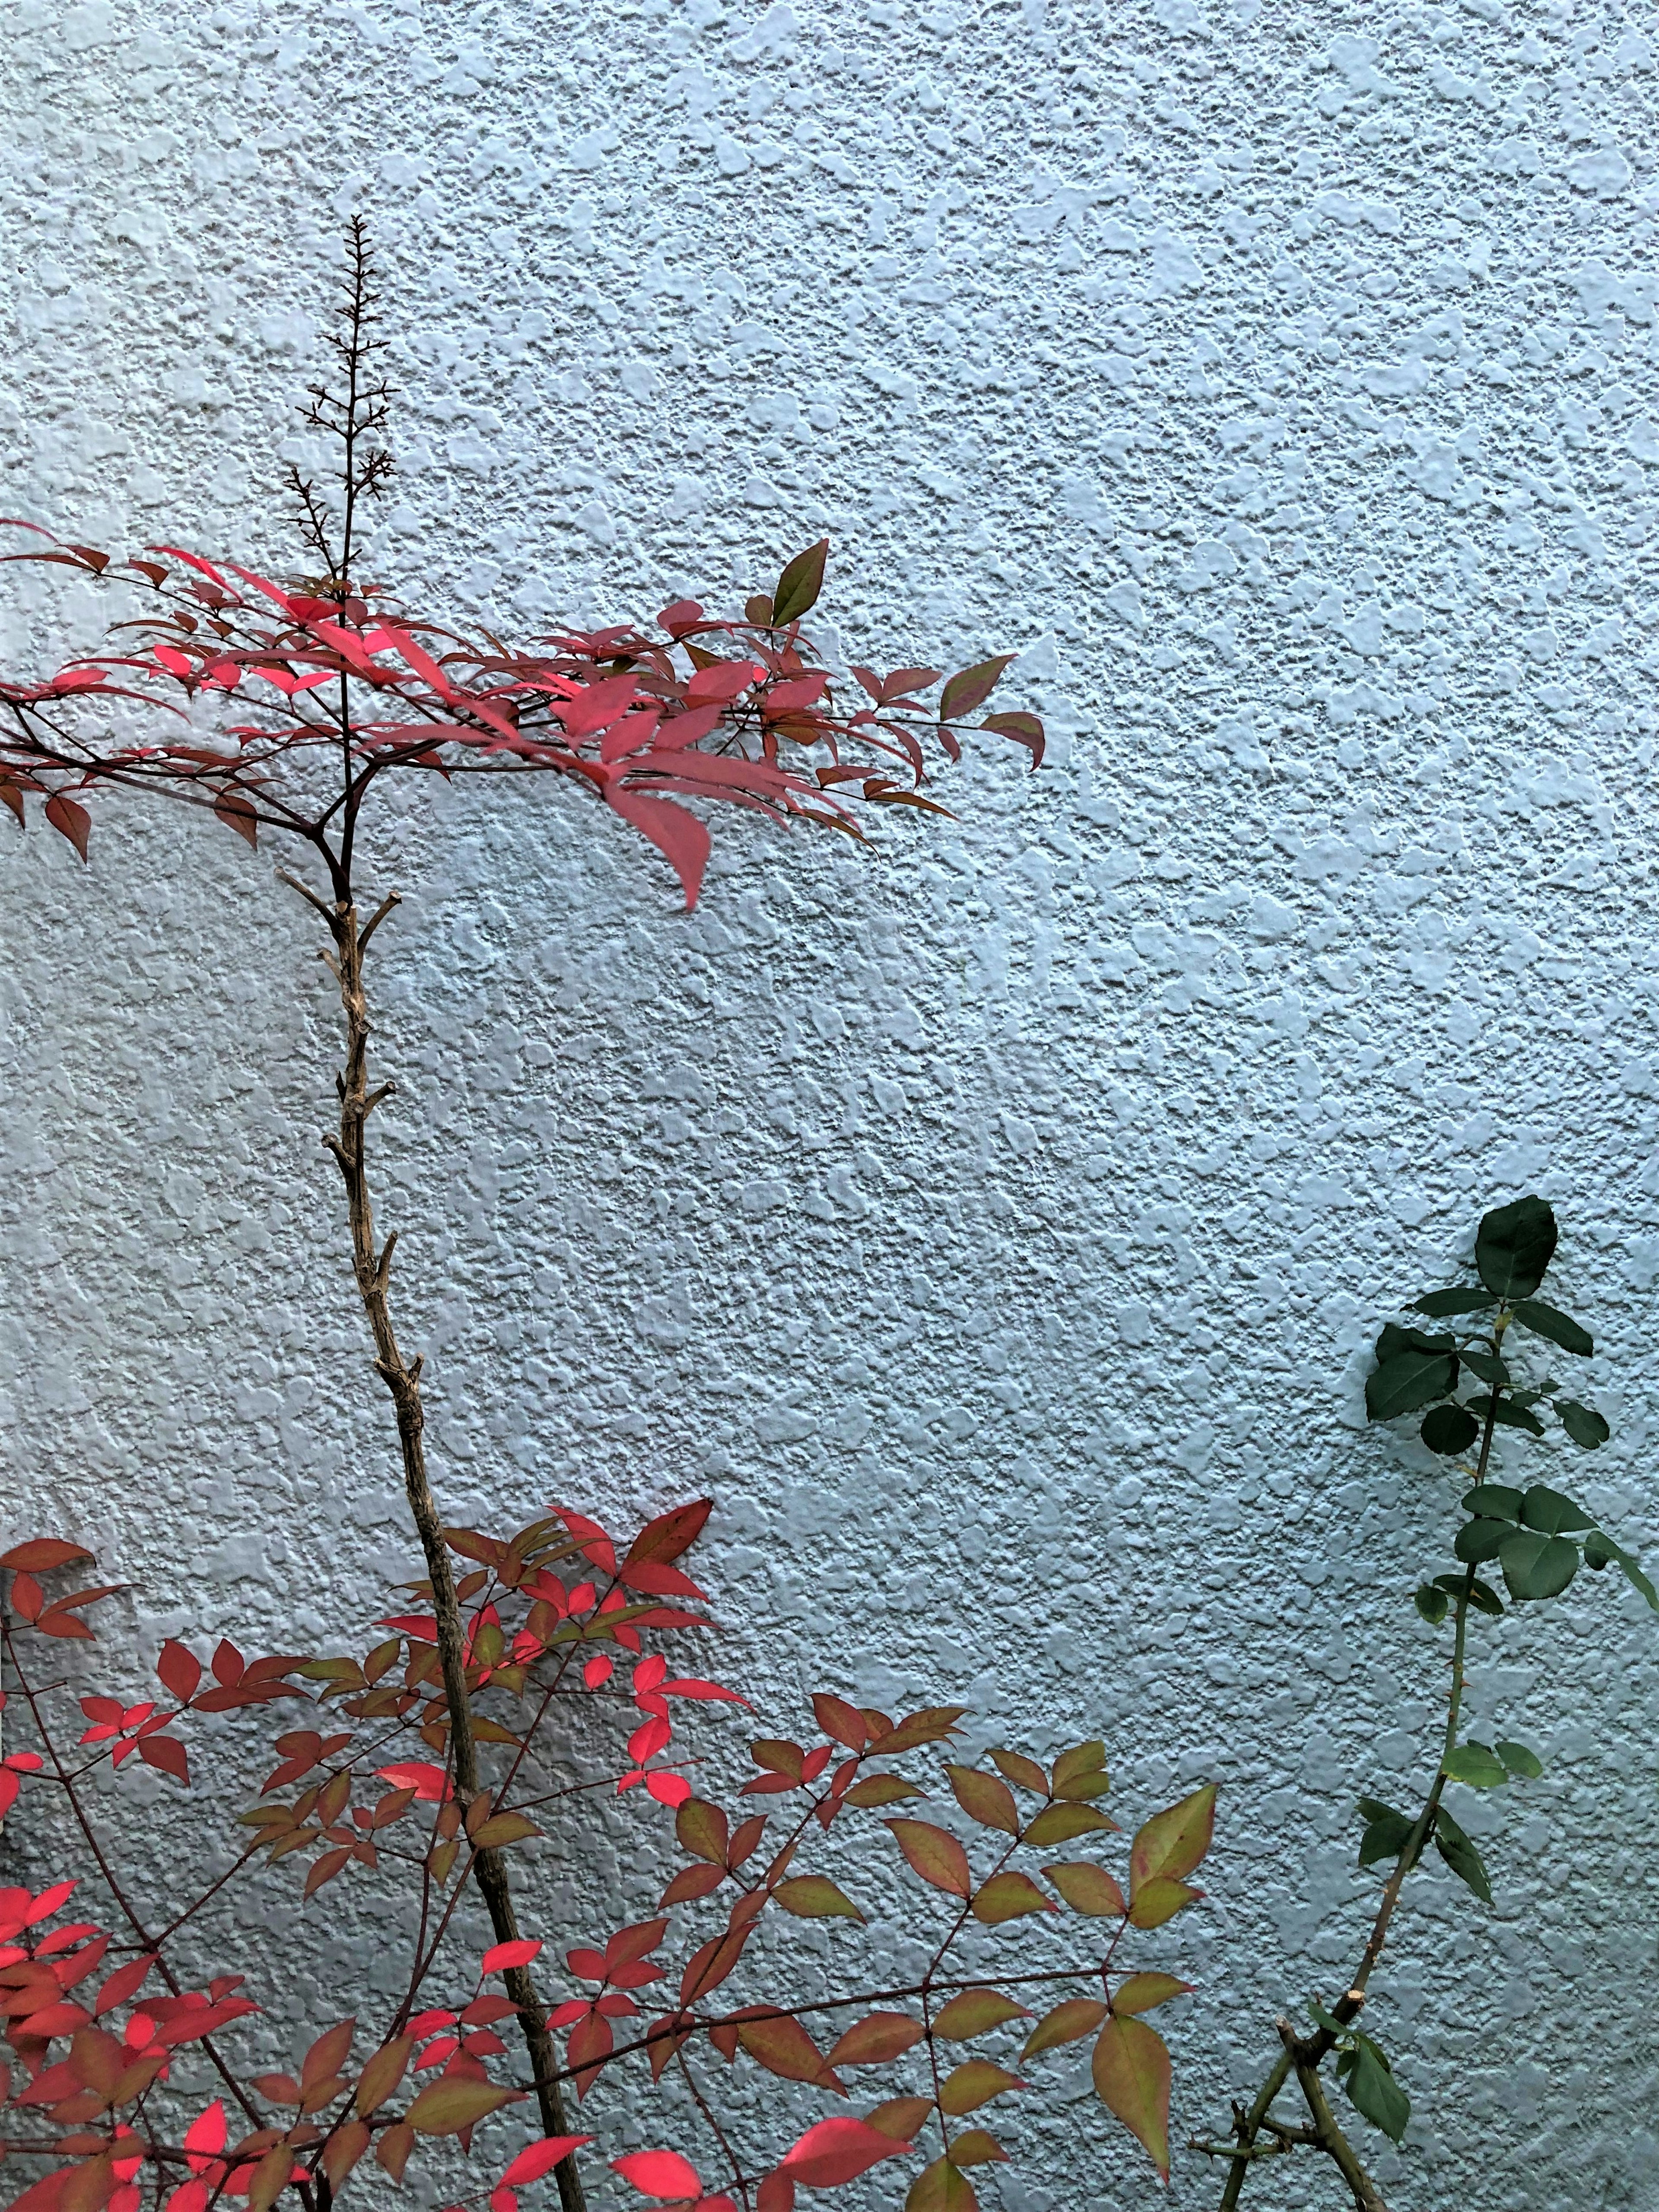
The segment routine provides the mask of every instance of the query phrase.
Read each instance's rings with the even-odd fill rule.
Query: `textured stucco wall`
[[[1227,1784],[1210,1902],[1171,1935],[1201,1993],[1176,2021],[1178,2133],[1216,2120],[1264,2058],[1273,2013],[1352,1958],[1370,1881],[1352,1875],[1352,1796],[1415,1770],[1442,1680],[1406,1597],[1455,1517],[1424,1455],[1363,1431],[1358,1382],[1376,1310],[1439,1276],[1489,1200],[1540,1187],[1564,1218],[1560,1294],[1601,1340],[1591,1390],[1619,1434],[1579,1483],[1630,1539],[1656,1549],[1653,904],[1656,28],[1646,9],[1462,6],[778,4],[188,5],[13,0],[0,10],[5,82],[4,505],[87,538],[292,556],[265,495],[349,208],[373,210],[395,282],[403,470],[377,565],[532,630],[554,614],[650,610],[688,583],[732,596],[820,530],[838,544],[828,609],[844,647],[877,662],[1028,647],[1018,679],[1058,736],[1040,777],[988,752],[951,781],[954,824],[888,827],[869,858],[726,827],[700,915],[684,921],[656,859],[561,792],[500,809],[464,794],[410,807],[375,857],[409,900],[385,947],[391,1185],[447,1494],[459,1515],[563,1494],[620,1516],[711,1484],[720,1504],[705,1562],[743,1668],[765,1684],[958,1697],[1039,1744],[1102,1730],[1133,1808],[1201,1773]],[[383,1418],[346,1300],[334,1180],[317,1146],[333,1036],[306,919],[222,831],[107,807],[84,874],[61,840],[3,830],[5,1524],[96,1532],[126,1577],[139,1645],[185,1625],[310,1638],[409,1559]],[[1403,2206],[1654,2206],[1655,1632],[1633,1598],[1596,1583],[1484,1642],[1475,1710],[1546,1751],[1547,1781],[1467,1822],[1494,1837],[1495,1914],[1425,1872],[1375,2008],[1419,2109],[1406,2152],[1376,2160]],[[1011,2212],[1150,2204],[1158,2192],[1098,2120],[1079,2064],[1008,2112]],[[91,635],[91,600],[10,572],[7,659]],[[594,1914],[649,1899],[655,1850],[631,1807],[598,1871]],[[250,1958],[313,1940],[279,1880],[222,1933]],[[1334,2205],[1334,2189],[1275,2169],[1264,2203]],[[1174,2201],[1214,2196],[1182,2153]]]

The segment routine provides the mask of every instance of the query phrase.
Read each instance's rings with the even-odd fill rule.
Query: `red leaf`
[[[987,660],[951,677],[941,696],[939,710],[941,720],[952,720],[969,714],[988,697],[1016,655],[1003,654]]]
[[[211,1665],[215,1678],[225,1687],[234,1687],[240,1683],[246,1670],[246,1662],[239,1650],[226,1639],[222,1639],[212,1656]]]
[[[792,2181],[814,2188],[833,2188],[856,2178],[883,2159],[904,2153],[908,2146],[849,2116],[836,2116],[818,2123],[797,2141],[776,2170]]]
[[[637,1560],[625,1560],[618,1568],[618,1578],[627,1586],[650,1595],[687,1597],[705,1601],[707,1594],[677,1568],[653,1559]]]
[[[612,2161],[612,2168],[641,2194],[664,2200],[695,2200],[702,2195],[702,2183],[696,2169],[683,2156],[669,2150],[634,2153]]]
[[[418,1802],[438,1802],[447,1796],[445,1769],[433,1764],[410,1762],[376,1770],[377,1776],[388,1781],[397,1789],[413,1789]]]
[[[645,1524],[629,1549],[626,1564],[633,1565],[647,1560],[666,1564],[681,1556],[697,1540],[712,1509],[712,1499],[701,1498],[679,1506]]]
[[[607,805],[660,850],[676,871],[684,892],[688,912],[696,907],[711,847],[709,831],[697,817],[671,800],[648,797],[608,784],[604,793]]]
[[[182,1704],[188,1704],[199,1685],[203,1672],[200,1663],[184,1644],[169,1638],[164,1644],[156,1663],[157,1675],[169,1692]]]
[[[189,1782],[188,1763],[185,1746],[177,1739],[163,1734],[144,1735],[137,1741],[139,1757],[146,1763],[172,1775],[187,1785]]]
[[[961,1844],[948,1832],[928,1823],[898,1819],[887,1823],[914,1871],[929,1884],[965,1899],[972,1893],[973,1883],[967,1857]]]
[[[77,802],[59,793],[54,793],[47,800],[44,811],[46,821],[70,842],[82,862],[86,861],[91,817],[87,810]]]
[[[155,1962],[155,1957],[147,1955],[130,1961],[112,1972],[100,1988],[94,2003],[94,2014],[101,2015],[130,1999],[142,1985]]]
[[[501,2177],[501,2186],[517,2186],[538,2179],[574,2150],[594,2140],[591,2135],[552,2136],[531,2142],[512,2160]]]
[[[544,1947],[540,1940],[516,1939],[493,1946],[484,1954],[481,1963],[482,1972],[487,1974],[527,1965],[538,1957]]]
[[[46,1538],[27,1540],[0,1554],[0,1567],[43,1573],[76,1559],[91,1559],[94,1555],[85,1547],[58,1539]]]

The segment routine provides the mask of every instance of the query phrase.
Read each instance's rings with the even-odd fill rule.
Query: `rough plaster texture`
[[[619,1516],[711,1485],[720,1501],[705,1570],[735,1631],[725,1660],[782,1698],[803,1685],[961,1699],[1038,1746],[1103,1731],[1133,1808],[1205,1773],[1227,1784],[1209,1901],[1170,1936],[1201,1991],[1176,2021],[1178,2132],[1215,2120],[1264,2059],[1275,2008],[1340,1980],[1374,1884],[1352,1874],[1352,1796],[1419,1772],[1443,1680],[1405,1594],[1443,1559],[1452,1499],[1416,1448],[1364,1431],[1358,1383],[1378,1309],[1442,1276],[1486,1202],[1539,1187],[1565,1220],[1560,1296],[1598,1332],[1592,1387],[1618,1437],[1576,1481],[1630,1540],[1655,1547],[1653,875],[1656,40],[1644,9],[1231,6],[665,5],[14,5],[4,7],[7,507],[99,541],[156,538],[293,559],[266,493],[349,209],[373,209],[395,283],[403,471],[378,565],[531,631],[553,614],[648,611],[688,584],[732,597],[820,530],[837,541],[830,614],[848,650],[884,662],[1028,647],[1017,681],[1058,734],[1041,776],[985,755],[952,780],[955,823],[890,830],[869,858],[726,828],[700,915],[683,920],[655,858],[565,794],[412,805],[374,858],[410,900],[385,946],[386,1218],[404,1230],[411,1333],[429,1348],[440,1480],[458,1514],[529,1508],[555,1492]],[[385,1420],[347,1299],[334,1182],[315,1146],[333,1035],[307,920],[222,831],[106,808],[86,872],[46,833],[8,840],[4,901],[7,1527],[85,1530],[135,1585],[132,1627],[318,1637],[410,1560]],[[1475,1714],[1539,1744],[1550,1770],[1522,1804],[1471,1805],[1501,1896],[1491,1915],[1425,1872],[1375,2008],[1419,2106],[1407,2149],[1376,2162],[1406,2207],[1654,2206],[1655,1634],[1633,1597],[1596,1584],[1484,1640]],[[1157,2190],[1105,2132],[1079,2063],[1010,2112],[1012,2212],[1152,2203]],[[380,1948],[372,1914],[334,1954],[279,1880],[215,1934],[240,1960],[300,1947],[319,1976]],[[587,1927],[655,1893],[659,1832],[629,1804],[570,1915]],[[90,600],[13,576],[8,661],[93,635]],[[1263,2203],[1333,2205],[1332,2181],[1277,2169]],[[1214,2196],[1183,2153],[1174,2201]],[[662,2139],[623,2112],[613,2143]]]

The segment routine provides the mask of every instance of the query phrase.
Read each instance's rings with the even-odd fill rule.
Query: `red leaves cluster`
[[[519,650],[466,638],[395,605],[373,587],[344,586],[325,595],[161,545],[125,562],[47,538],[49,548],[3,556],[138,577],[158,602],[154,614],[119,626],[132,635],[129,648],[87,657],[42,685],[0,684],[9,725],[0,734],[0,799],[23,821],[26,793],[44,794],[46,818],[86,857],[90,817],[76,794],[107,783],[162,789],[209,808],[252,845],[263,828],[311,835],[322,821],[307,792],[307,764],[346,746],[356,769],[349,813],[384,773],[553,773],[577,782],[664,853],[695,904],[710,848],[708,830],[685,799],[742,806],[781,823],[804,820],[860,836],[855,806],[902,805],[943,811],[924,793],[928,742],[959,760],[961,726],[982,707],[1012,657],[1002,654],[951,677],[933,709],[918,696],[941,680],[933,668],[854,672],[864,700],[842,698],[800,627],[822,587],[827,540],[788,563],[774,593],[751,599],[744,621],[712,618],[696,600],[664,608],[653,631],[625,625],[555,635]],[[127,745],[84,734],[68,708],[91,697],[104,728],[106,702],[136,700],[188,723],[198,700],[216,693],[240,712],[226,727],[234,754],[204,749],[193,732]],[[977,726],[1042,756],[1042,725],[1027,712],[988,715]]]

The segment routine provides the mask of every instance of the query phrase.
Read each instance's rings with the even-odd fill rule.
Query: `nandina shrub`
[[[738,1694],[659,1648],[704,1622],[702,1594],[680,1565],[708,1511],[702,1502],[659,1516],[623,1548],[572,1505],[505,1533],[454,1527],[442,1514],[426,1463],[421,1362],[394,1328],[393,1249],[374,1214],[368,1127],[392,1085],[371,1068],[370,953],[398,899],[360,900],[359,829],[390,779],[485,777],[500,797],[555,775],[659,849],[695,902],[710,846],[703,808],[738,805],[785,829],[862,836],[872,809],[941,811],[930,784],[969,724],[1042,757],[1042,726],[1024,710],[981,714],[1011,655],[961,670],[854,668],[850,689],[820,665],[805,625],[823,584],[828,545],[812,545],[733,619],[682,599],[656,618],[515,644],[460,633],[362,574],[362,516],[390,472],[371,256],[355,225],[334,380],[313,387],[307,420],[340,459],[332,491],[291,471],[305,579],[156,545],[128,560],[50,537],[15,556],[137,588],[144,607],[109,649],[1,692],[0,797],[26,827],[36,811],[86,860],[97,810],[120,791],[204,807],[251,848],[278,843],[287,881],[319,917],[343,1019],[337,1122],[325,1139],[340,1173],[355,1287],[391,1410],[425,1577],[339,1652],[245,1654],[222,1639],[208,1662],[175,1638],[154,1660],[159,1698],[125,1665],[93,1689],[58,1680],[40,1652],[93,1638],[87,1615],[109,1592],[55,1581],[91,1555],[71,1537],[48,1534],[13,1547],[1,1621],[12,1726],[0,1787],[15,1821],[52,1804],[65,1879],[0,1897],[0,1982],[15,2063],[6,2081],[7,2149],[35,2179],[16,2201],[29,2212],[205,2212],[226,2197],[264,2212],[292,2191],[310,2212],[437,2142],[473,2158],[466,2193],[503,2212],[550,2172],[568,2212],[584,2201],[572,2106],[602,2077],[673,2083],[703,2136],[696,2166],[669,2146],[616,2160],[622,2182],[657,2202],[770,2212],[870,2172],[917,2212],[973,2206],[972,2168],[1006,2155],[981,2115],[1024,2084],[1011,2066],[1087,2038],[1099,2095],[1168,2173],[1169,2053],[1144,2016],[1185,1987],[1139,1957],[1139,1940],[1190,1903],[1214,1808],[1206,1788],[1141,1825],[1126,1871],[1054,1852],[1110,1833],[1103,1745],[1089,1735],[1045,1765],[1019,1749],[901,1772],[958,1732],[959,1708],[889,1716],[821,1694],[804,1740],[759,1736],[733,1808],[696,1794],[672,1735],[677,1702],[741,1707]],[[413,1895],[415,1931],[389,2004],[362,1984],[316,1999],[291,2071],[254,2071],[237,2030],[259,2002],[233,1970],[202,1978],[188,1961],[224,1941],[213,1916],[257,1865],[289,1861],[313,1913],[365,1897]],[[603,1785],[674,1828],[687,1857],[651,1919],[619,1929],[525,1927],[514,1858],[547,1848],[542,1821]],[[147,1895],[101,1829],[88,1789],[143,1767],[203,1796],[204,1867],[170,1869],[165,1896]],[[859,1903],[814,1861],[831,1830],[854,1842],[836,1863],[901,1872],[931,1912],[924,1972],[873,1988],[855,1966]],[[860,2114],[830,2112],[801,2135],[775,2104],[760,2136],[728,2110],[738,2065],[842,2103],[873,2069],[882,2094]],[[258,1802],[228,1804],[236,1745],[202,1720],[281,1707]],[[572,1699],[620,1708],[626,1741],[601,1770],[569,1771]],[[803,1918],[835,1929],[830,1996],[816,1956],[792,1969],[785,1938]],[[1027,1965],[1021,1934],[1060,1917],[1073,1934],[1068,1963]],[[216,1823],[241,1835],[228,1871],[210,1865]],[[477,1899],[494,1940],[479,1947],[464,1900]],[[540,2134],[509,2156],[526,2106]],[[930,1790],[946,1821],[904,1811]]]

